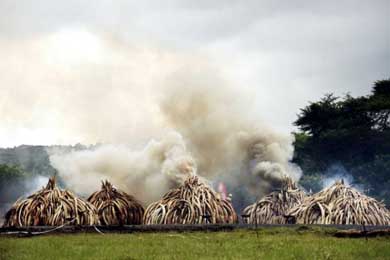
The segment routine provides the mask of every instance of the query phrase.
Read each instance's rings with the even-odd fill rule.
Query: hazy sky
[[[0,146],[12,146],[22,144],[64,144],[104,142],[118,142],[141,133],[153,135],[161,125],[158,101],[167,84],[207,84],[221,92],[228,86],[247,94],[255,101],[248,104],[248,113],[256,113],[263,122],[281,132],[290,132],[299,109],[326,93],[368,95],[373,82],[390,76],[390,1],[342,1],[215,1],[52,1],[26,1],[0,0]]]

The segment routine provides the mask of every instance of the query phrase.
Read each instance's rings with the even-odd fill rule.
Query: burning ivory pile
[[[100,224],[105,225],[122,225],[137,224],[141,224],[143,215],[144,213],[144,209],[138,201],[132,196],[122,191],[115,189],[112,184],[107,181],[103,181],[101,190],[94,193],[87,200],[97,208]]]
[[[177,224],[238,223],[237,216],[232,206],[230,199],[223,199],[205,183],[195,176],[187,179],[183,185],[166,193],[162,199],[149,205],[145,212],[141,204],[131,196],[114,188],[108,181],[102,182],[102,189],[92,194],[87,201],[76,197],[72,192],[60,189],[56,186],[54,177],[49,179],[47,186],[26,198],[17,200],[5,216],[4,227],[45,226],[58,226],[67,224],[86,225],[94,225],[98,224],[109,225],[144,224]],[[243,222],[250,224],[284,224],[293,222],[299,224],[335,224],[346,225],[350,224],[363,225],[390,225],[390,211],[386,209],[384,204],[359,192],[340,181],[318,193],[311,196],[306,196],[291,179],[286,177],[280,190],[271,193],[259,201],[245,208],[243,213],[248,217]]]
[[[153,203],[147,207],[144,217],[144,224],[191,224],[214,223],[237,223],[237,216],[230,201],[223,199],[207,185],[201,181],[200,182],[197,176],[188,178],[182,186],[176,189],[174,189],[165,194],[161,200]]]
[[[54,226],[62,225],[68,223],[84,225],[93,225],[98,224],[98,220],[95,207],[88,202],[76,197],[72,192],[66,190],[62,190],[56,187],[55,178],[51,177],[46,187],[31,195],[25,199],[20,199],[16,201],[10,210],[6,213],[4,226],[9,227],[35,226],[39,225]]]
[[[343,181],[339,181],[330,187],[312,196],[305,199],[304,202],[291,209],[288,215],[295,219],[295,222],[299,224],[337,224],[376,225],[390,225],[390,212],[386,209],[384,204],[372,198],[365,195],[350,187],[345,186]]]
[[[282,181],[282,187],[280,191],[275,191],[271,193],[255,203],[245,208],[242,215],[246,217],[242,220],[248,224],[287,224],[287,219],[285,216],[290,209],[295,206],[300,205],[306,196],[304,192],[300,190],[292,180],[286,176]]]

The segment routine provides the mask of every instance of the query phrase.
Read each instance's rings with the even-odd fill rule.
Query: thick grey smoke
[[[88,151],[78,151],[67,154],[52,154],[50,161],[68,186],[77,192],[87,194],[99,188],[100,179],[109,179],[117,186],[135,195],[145,203],[155,200],[169,189],[178,185],[190,174],[198,174],[208,180],[226,182],[234,198],[245,187],[245,192],[257,197],[267,191],[285,175],[297,180],[300,176],[300,170],[290,164],[293,152],[291,136],[285,136],[274,132],[262,123],[258,112],[252,109],[254,101],[247,90],[233,87],[223,80],[218,71],[210,67],[199,69],[185,67],[169,75],[158,90],[154,92],[158,108],[152,118],[160,118],[162,123],[154,132],[168,132],[153,140],[154,136],[149,136],[151,140],[143,147],[126,144],[105,144]],[[122,117],[124,121],[132,118]]]
[[[104,145],[98,146],[90,150],[76,151],[66,154],[58,154],[54,153],[50,158],[52,166],[57,169],[61,178],[67,186],[71,188],[80,194],[87,196],[100,188],[100,181],[106,179],[112,181],[116,186],[137,196],[142,202],[147,203],[157,199],[170,188],[176,186],[184,180],[188,176],[196,174],[195,162],[186,149],[184,141],[181,136],[176,133],[168,133],[164,139],[159,141],[151,140],[143,149],[137,150],[132,150],[128,145]]]
[[[257,196],[268,190],[283,175],[288,175],[297,180],[301,173],[289,163],[293,153],[291,137],[276,133],[262,121],[262,117],[271,111],[259,111],[259,89],[233,83],[225,66],[214,64],[205,53],[191,53],[145,45],[137,46],[111,34],[93,33],[86,31],[64,31],[46,35],[16,46],[10,42],[0,42],[8,51],[0,51],[10,63],[19,65],[27,74],[23,77],[13,70],[3,76],[4,85],[14,86],[4,92],[1,113],[7,125],[18,125],[21,121],[26,129],[37,129],[42,139],[57,143],[72,142],[91,143],[100,142],[104,144],[87,151],[74,151],[67,154],[51,152],[51,163],[68,186],[78,193],[86,194],[99,188],[100,180],[109,179],[117,186],[133,194],[146,203],[159,197],[162,193],[175,186],[188,174],[197,174],[211,181],[224,181],[235,197],[240,191]],[[14,137],[23,136],[29,137],[29,133],[19,133]],[[26,60],[25,55],[32,55],[33,59]],[[64,136],[64,140],[59,140],[54,136]]]
[[[258,112],[252,109],[255,101],[251,99],[251,93],[247,90],[233,87],[216,76],[198,72],[189,76],[177,75],[170,81],[161,104],[161,109],[169,125],[181,133],[188,142],[191,150],[198,163],[199,173],[208,177],[217,176],[224,176],[229,177],[235,169],[239,169],[239,179],[250,179],[250,184],[257,187],[266,185],[273,181],[278,180],[285,175],[289,176],[296,180],[300,178],[300,171],[289,163],[293,154],[292,140],[291,136],[284,136],[273,131],[263,123]]]

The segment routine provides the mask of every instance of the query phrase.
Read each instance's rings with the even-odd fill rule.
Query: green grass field
[[[286,228],[268,228],[257,232],[245,230],[226,232],[146,233],[120,234],[60,234],[23,238],[0,236],[0,259],[138,259],[344,259],[390,259],[390,237],[385,237],[364,239],[364,238],[355,239],[337,238],[333,237],[330,230],[311,229],[305,230]]]

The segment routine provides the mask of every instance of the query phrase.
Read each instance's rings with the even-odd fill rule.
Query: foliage
[[[25,174],[19,167],[10,165],[2,164],[0,164],[0,189],[2,189],[6,187],[12,183],[16,181],[21,181],[25,176]]]
[[[12,203],[21,196],[25,196],[27,191],[29,191],[34,186],[34,182],[37,176],[52,176],[56,174],[56,170],[50,165],[49,152],[52,149],[59,153],[64,153],[76,150],[81,150],[89,148],[78,144],[74,146],[37,146],[23,145],[12,148],[0,148],[0,213],[10,206],[6,204]],[[63,184],[61,178],[57,181],[61,185]]]
[[[318,176],[325,172],[333,163],[342,164],[355,179],[359,183],[364,185],[372,194],[379,198],[389,198],[388,184],[390,183],[390,169],[389,165],[390,151],[390,79],[375,82],[370,96],[354,97],[347,95],[343,98],[337,97],[332,94],[328,94],[318,102],[313,102],[301,110],[298,118],[294,123],[300,131],[296,133],[294,162],[301,166],[305,175],[301,183],[309,187],[318,187]]]
[[[366,183],[366,192],[370,194],[375,195],[379,198],[384,199],[388,206],[390,203],[390,166],[390,153],[385,155],[377,155],[374,160],[362,163],[350,169],[350,173],[358,180],[362,183]]]
[[[0,149],[0,163],[11,165],[17,165],[24,171],[30,175],[37,175],[52,176],[55,172],[54,168],[51,167],[48,154],[45,146],[31,146],[23,145],[14,148]]]

